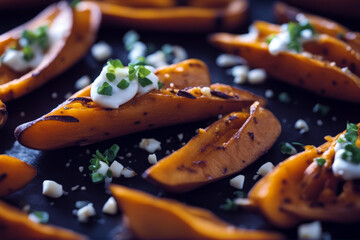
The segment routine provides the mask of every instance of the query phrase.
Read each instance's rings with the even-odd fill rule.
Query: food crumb
[[[83,166],[79,166],[79,172],[82,173],[84,169],[84,167]]]
[[[239,189],[243,189],[245,178],[245,176],[243,175],[239,175],[235,177],[230,180],[230,185],[235,188]]]
[[[156,154],[149,154],[148,157],[148,162],[151,164],[156,164],[157,162],[157,158]]]
[[[20,117],[25,117],[25,112],[21,111],[23,112],[20,112]]]
[[[57,92],[53,92],[51,95],[52,98],[55,99],[58,97],[58,93]]]
[[[78,185],[74,185],[76,186],[71,187],[71,191],[75,191],[79,189],[81,187]]]
[[[265,97],[268,98],[273,98],[274,94],[273,90],[269,89],[265,90]]]
[[[86,189],[85,185],[84,187],[83,185],[80,189],[80,190],[85,191]]]
[[[183,133],[179,133],[178,135],[177,133],[177,136],[180,142],[181,140],[182,142],[184,135]]]
[[[302,119],[298,119],[295,123],[294,128],[298,130],[300,130],[300,134],[303,134],[309,131],[309,127],[305,120]]]
[[[98,61],[103,61],[109,58],[112,54],[112,49],[110,45],[105,42],[101,41],[92,46],[91,51],[92,56]]]
[[[140,144],[139,142],[139,147],[144,150],[145,150],[150,153],[153,153],[158,150],[161,150],[161,142],[160,142],[153,138],[145,139],[147,138],[142,138]]]
[[[316,121],[316,122],[318,126],[322,126],[323,125],[323,121],[319,119],[319,120]]]
[[[322,231],[321,223],[318,221],[313,221],[315,222],[307,223],[299,225],[298,230],[298,239],[321,239]]]
[[[78,90],[82,89],[89,85],[91,82],[90,78],[88,77],[90,76],[85,75],[81,77],[75,82],[75,88]]]
[[[271,171],[272,171],[272,170],[274,167],[273,163],[269,162],[267,162],[264,164],[258,169],[257,174],[262,176],[263,177]]]

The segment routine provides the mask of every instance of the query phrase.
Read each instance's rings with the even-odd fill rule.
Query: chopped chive
[[[103,182],[102,181],[104,180],[104,176],[102,174],[98,173],[91,173],[91,178],[93,183]]]
[[[139,78],[138,80],[140,85],[142,86],[140,87],[145,87],[152,84],[153,82],[147,78]]]
[[[226,211],[235,211],[239,208],[238,207],[234,202],[234,201],[228,198],[225,201],[225,203],[220,205],[220,208]]]
[[[117,85],[117,87],[121,89],[125,89],[129,87],[129,85],[130,85],[128,81],[124,79],[122,79]]]
[[[297,142],[292,142],[291,144],[295,146],[297,146],[304,147],[305,145],[301,143]]]
[[[106,74],[106,78],[110,81],[112,82],[113,81],[117,78],[116,77],[115,73],[111,72],[107,72]]]
[[[144,65],[148,64],[146,62],[146,58],[142,56],[137,57],[132,63],[131,61],[131,64],[136,65]]]
[[[290,143],[286,142],[281,142],[280,145],[280,149],[281,153],[289,155],[293,155],[297,153],[297,151]]]
[[[73,0],[70,4],[70,5],[72,8],[76,7],[79,3],[80,2],[82,1],[80,0]]]
[[[125,34],[123,38],[123,42],[125,46],[125,48],[128,52],[129,51],[133,48],[135,41],[136,43],[139,39],[140,38],[138,33],[133,30],[128,31],[126,34]]]
[[[110,59],[107,63],[107,64],[112,66],[116,69],[117,68],[124,68],[124,66],[120,60],[118,59]]]
[[[35,55],[31,47],[30,46],[26,46],[22,49],[23,53],[23,59],[26,61],[31,61],[35,56]]]
[[[268,36],[265,40],[266,43],[269,44],[270,44],[270,43],[276,36],[276,34],[272,34]]]
[[[33,214],[31,215],[37,218],[36,219],[39,221],[37,222],[44,223],[48,223],[49,221],[49,214],[47,212],[43,211],[33,211],[29,214]]]
[[[330,107],[329,106],[318,103],[316,104],[315,104],[312,111],[315,113],[319,113],[324,116],[326,116],[330,110]]]
[[[158,84],[158,90],[162,89],[164,85],[164,83],[159,81]]]
[[[291,99],[288,93],[284,92],[281,92],[278,96],[279,101],[285,103],[290,103],[291,101]]]
[[[326,160],[324,158],[320,158],[318,157],[314,159],[316,162],[318,166],[323,166],[325,164]]]
[[[98,86],[97,93],[101,95],[111,96],[112,94],[112,88],[110,84],[106,82],[104,82],[99,88]]]
[[[140,78],[144,78],[148,76],[148,75],[152,72],[145,67],[146,66],[139,65],[137,70],[138,72],[139,79]]]

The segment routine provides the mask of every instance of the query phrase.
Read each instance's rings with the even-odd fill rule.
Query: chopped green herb
[[[105,155],[108,162],[110,163],[114,161],[117,155],[120,148],[119,147],[117,144],[113,144],[109,149],[105,150],[104,155]]]
[[[291,155],[293,155],[297,153],[297,151],[290,143],[286,142],[281,142],[280,145],[280,149],[281,153]]]
[[[340,156],[343,160],[357,164],[360,164],[360,149],[356,144],[357,140],[359,137],[359,127],[355,124],[351,123],[347,123],[347,130],[344,136],[340,136],[337,141],[339,143],[344,144],[344,153]]]
[[[31,61],[34,57],[35,55],[31,47],[30,46],[26,46],[22,49],[23,53],[23,59],[26,61]]]
[[[75,7],[79,4],[80,1],[81,3],[81,0],[73,0],[70,4],[70,6],[74,8]]]
[[[291,101],[291,99],[289,95],[287,95],[289,94],[285,92],[281,92],[278,96],[279,101],[285,103],[290,103]]]
[[[24,30],[22,33],[21,38],[19,42],[22,47],[28,46],[33,44],[37,44],[39,46],[43,49],[45,49],[48,45],[49,41],[48,36],[47,30],[48,32],[48,26],[46,25],[44,25],[37,28],[33,31],[28,30]]]
[[[33,211],[29,214],[31,214],[37,218],[38,222],[43,223],[48,223],[49,219],[49,214],[47,212],[43,211]]]
[[[234,201],[228,198],[227,198],[224,204],[220,205],[220,208],[226,211],[235,211],[239,208],[238,207],[234,202]]]
[[[118,59],[112,59],[108,60],[107,64],[111,66],[116,69],[117,68],[124,68],[124,66],[120,60]]]
[[[326,116],[330,110],[330,107],[329,106],[317,103],[317,104],[314,105],[313,110],[314,113],[319,113],[324,116]]]
[[[146,59],[145,57],[141,56],[137,57],[132,63],[131,61],[131,64],[136,65],[145,65],[147,64]]]
[[[302,24],[293,22],[289,22],[287,26],[287,29],[289,33],[290,37],[290,43],[288,44],[288,48],[291,49],[295,50],[296,52],[300,52],[302,51],[302,47],[301,43],[299,39],[301,38],[301,33],[302,31],[307,29],[311,30],[312,34],[314,35],[316,32],[314,28],[310,23]]]
[[[237,198],[244,198],[245,197],[245,193],[242,191],[237,191],[233,192],[234,196],[235,194]]]
[[[104,176],[102,174],[98,173],[94,172],[96,173],[91,173],[91,178],[93,183],[98,183],[103,181],[104,180]]]
[[[122,79],[117,85],[117,87],[121,89],[125,89],[129,87],[129,85],[130,85],[128,81],[124,79]]]
[[[305,145],[301,143],[297,142],[292,142],[291,144],[295,146],[297,146],[304,147]]]
[[[115,72],[117,68],[124,68],[123,64],[122,63],[119,59],[109,59],[107,63],[107,70],[108,70],[106,74],[107,79],[112,82],[113,81],[117,78],[116,77]]]
[[[112,178],[112,174],[111,170],[107,170],[106,175],[107,176],[105,177]]]
[[[326,160],[324,158],[320,158],[318,157],[314,159],[316,162],[318,166],[323,166],[325,164]]]
[[[153,82],[147,78],[139,78],[138,80],[140,85],[143,87],[145,87],[152,84]]]
[[[123,38],[123,42],[125,46],[125,48],[128,52],[129,51],[133,48],[134,44],[134,43],[138,41],[140,37],[139,37],[138,33],[133,30],[128,31],[126,34],[125,34]]]
[[[108,71],[106,74],[106,78],[110,81],[112,82],[113,81],[116,79],[116,76],[114,72],[112,72]]]
[[[164,84],[164,83],[159,81],[158,84],[158,88],[159,90],[163,88]]]
[[[357,125],[353,123],[348,123],[347,126],[347,132],[345,134],[345,139],[352,143],[355,143],[359,135],[358,136],[358,131],[359,129]]]
[[[266,43],[269,44],[270,44],[270,43],[276,36],[276,34],[272,34],[268,36],[265,40]]]
[[[98,86],[97,93],[101,95],[111,96],[112,94],[112,88],[110,84],[106,82],[104,82],[99,88]]]
[[[130,64],[128,65],[129,73],[129,80],[131,81],[135,79],[136,77],[137,69],[136,71],[135,66],[134,64]]]
[[[148,76],[148,75],[152,72],[145,67],[146,66],[139,65],[137,70],[138,72],[139,79],[140,78],[144,78]]]
[[[169,44],[164,44],[161,49],[161,50],[164,54],[167,61],[170,61],[174,50],[173,46]]]

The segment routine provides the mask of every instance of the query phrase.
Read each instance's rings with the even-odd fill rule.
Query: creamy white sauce
[[[158,77],[154,74],[155,70],[153,67],[149,66],[144,67],[151,71],[151,73],[145,77],[152,81],[153,84],[142,87],[139,83],[137,78],[131,81],[129,81],[129,72],[128,68],[117,68],[115,71],[115,80],[111,82],[106,77],[106,73],[108,72],[108,68],[109,67],[105,66],[99,76],[95,80],[91,88],[91,97],[94,102],[101,106],[105,108],[110,108],[114,109],[134,98],[137,94],[140,95],[144,94],[154,89],[158,89]],[[107,82],[112,88],[112,96],[102,95],[97,92],[98,88],[103,85],[104,82]],[[121,89],[117,86],[122,79],[124,79],[129,82],[129,85],[126,89]],[[137,66],[134,67],[137,68]]]
[[[356,164],[348,161],[345,161],[342,157],[342,156],[345,151],[344,146],[345,148],[346,142],[342,143],[336,143],[335,148],[335,156],[334,161],[332,167],[333,173],[334,171],[335,176],[340,176],[345,180],[359,179],[360,177],[360,164]],[[341,135],[340,138],[345,136]]]

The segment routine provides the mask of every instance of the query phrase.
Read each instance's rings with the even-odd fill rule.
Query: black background
[[[165,156],[166,150],[176,150],[182,146],[176,135],[184,132],[184,143],[194,136],[196,128],[208,126],[214,119],[206,121],[163,128],[121,137],[83,147],[73,147],[60,150],[43,152],[25,148],[15,141],[13,134],[15,127],[22,123],[33,120],[50,111],[64,100],[64,96],[69,92],[75,93],[74,83],[77,79],[84,75],[94,79],[100,72],[104,63],[98,63],[88,51],[85,57],[68,70],[37,90],[19,99],[7,103],[9,118],[7,124],[0,132],[0,154],[6,154],[17,157],[35,166],[39,173],[31,183],[21,190],[4,198],[7,202],[20,207],[29,204],[32,210],[42,210],[50,213],[50,223],[74,230],[95,239],[112,239],[122,231],[121,214],[109,216],[101,212],[102,206],[108,198],[103,184],[92,184],[87,171],[90,155],[85,154],[88,149],[93,154],[97,148],[103,151],[115,143],[120,146],[119,156],[124,156],[124,160],[118,160],[125,166],[129,166],[139,174],[135,177],[128,179],[122,178],[112,180],[115,183],[142,190],[163,197],[173,198],[191,205],[203,207],[212,211],[221,218],[239,227],[276,230],[260,215],[242,210],[227,212],[218,207],[228,198],[233,198],[235,189],[229,185],[230,177],[181,195],[166,193],[141,178],[141,173],[150,166],[147,159],[148,153],[135,147],[142,138],[155,138],[162,142],[162,150],[156,152],[158,159]],[[240,86],[264,97],[265,89],[272,89],[275,93],[274,98],[268,100],[268,108],[275,114],[282,124],[282,134],[269,152],[240,173],[246,176],[244,192],[248,192],[254,184],[253,176],[263,163],[270,161],[275,164],[287,158],[280,151],[279,143],[283,141],[317,145],[321,144],[325,135],[335,135],[345,129],[346,122],[359,122],[360,113],[358,105],[320,97],[311,93],[269,78],[265,84],[256,86],[247,84]],[[154,43],[157,49],[166,43],[184,46],[190,58],[199,58],[208,64],[213,82],[219,82],[232,85],[232,77],[226,74],[226,70],[215,65],[215,59],[221,53],[207,42],[207,34],[166,33],[160,32],[138,31],[143,42]],[[113,58],[119,58],[127,64],[127,53],[122,46],[122,36],[128,29],[113,26],[100,28],[98,39],[110,43],[113,48]],[[29,9],[22,10],[0,10],[0,33],[3,33],[32,18],[42,9]],[[258,19],[274,22],[272,7],[273,1],[252,0],[250,4],[250,14],[249,23],[253,20]],[[356,227],[356,223],[347,225],[323,223],[324,231],[330,233],[333,238],[360,238],[360,233]],[[75,207],[75,201],[84,200],[93,202],[97,215],[85,224],[79,222],[72,212]],[[42,182],[45,178],[61,183],[69,195],[57,199],[52,199],[42,195]],[[302,136],[294,127],[294,122],[300,118],[306,120],[310,127],[310,131]],[[312,112],[312,108],[317,103],[326,104],[332,108],[326,117]],[[278,93],[286,91],[292,99],[291,103],[282,103],[277,99]],[[360,26],[354,21],[347,19],[336,19],[349,27],[359,30]],[[291,238],[296,238],[296,228],[283,231]],[[70,191],[74,185],[86,186],[86,191]],[[240,34],[247,31],[248,26],[234,31]],[[84,166],[85,177],[78,170],[78,166]],[[316,120],[322,120],[324,124],[320,126],[316,125]],[[51,96],[53,91],[59,95],[55,100]],[[132,153],[131,157],[125,157],[128,152]],[[170,138],[172,139],[171,144],[165,141]],[[338,120],[332,121],[333,115]],[[65,166],[70,161],[70,167]],[[26,113],[22,118],[21,112]]]

